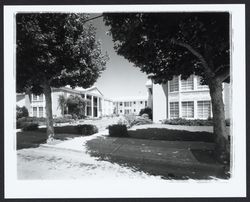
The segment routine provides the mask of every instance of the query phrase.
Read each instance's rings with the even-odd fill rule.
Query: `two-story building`
[[[52,102],[52,112],[54,117],[58,117],[62,116],[62,111],[59,105],[59,96],[62,95],[67,98],[71,95],[77,95],[82,97],[88,100],[88,101],[85,107],[85,115],[91,117],[100,117],[104,115],[111,115],[113,112],[113,104],[112,100],[105,98],[103,94],[97,89],[94,85],[93,87],[86,89],[81,88],[77,87],[78,88],[73,89],[69,87],[56,88],[52,88],[52,94],[51,92]],[[28,109],[29,116],[34,117],[46,117],[45,110],[45,98],[44,94],[39,95],[29,94],[17,94],[17,105],[21,107],[24,106]]]
[[[153,121],[158,122],[165,119],[181,118],[192,119],[207,119],[212,117],[212,110],[211,99],[208,86],[200,84],[200,77],[193,75],[186,80],[181,80],[181,76],[176,76],[170,81],[165,84],[154,84],[150,78],[147,82],[146,86],[148,90],[148,102],[153,111]],[[228,118],[230,117],[230,84],[223,83],[223,97],[225,113],[225,117]]]
[[[148,101],[147,96],[139,96],[137,97],[130,97],[118,98],[113,100],[114,104],[115,113],[120,115],[125,114],[133,114],[138,115],[141,109],[142,109],[148,106]]]

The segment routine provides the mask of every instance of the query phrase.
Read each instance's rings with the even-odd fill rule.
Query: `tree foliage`
[[[68,109],[68,113],[72,115],[72,116],[76,116],[75,115],[79,118],[84,118],[85,116],[85,107],[87,103],[88,101],[89,103],[89,101],[85,99],[80,96],[76,95],[70,95],[67,99],[66,101],[66,105]]]
[[[144,72],[154,75],[154,81],[157,83],[165,83],[175,75],[181,75],[184,80],[192,74],[200,75],[203,79],[201,80],[206,83],[208,78],[221,76],[222,81],[229,77],[229,13],[107,13],[104,17],[106,25],[110,26],[110,30],[115,44],[114,46],[118,54],[123,56],[127,59],[132,62]],[[209,67],[208,71],[204,66],[204,61]]]
[[[31,92],[35,94],[45,93],[46,109],[46,115],[48,142],[52,141],[54,134],[52,108],[51,87],[62,87],[68,85],[73,88],[77,86],[85,88],[92,86],[105,68],[107,56],[102,54],[100,44],[95,38],[95,29],[90,23],[86,23],[88,16],[84,14],[64,13],[20,13],[16,15],[17,37],[17,57],[16,74],[17,92]]]
[[[226,81],[229,82],[230,64],[229,21],[229,13],[225,12],[210,13],[206,12],[200,13],[195,12],[191,13],[105,13],[104,19],[107,26],[110,26],[110,32],[113,38],[115,48],[118,54],[123,56],[138,67],[144,72],[152,76],[154,83],[166,83],[176,75],[181,75],[181,79],[186,79],[193,74],[201,76],[201,84],[207,84],[209,87],[212,105],[215,140],[216,144],[216,149],[219,159],[229,159],[229,147],[225,139],[227,134],[226,129],[224,107],[222,95],[222,82]]]
[[[102,54],[99,41],[98,43],[95,38],[95,28],[90,24],[84,23],[88,16],[81,14],[51,13],[21,13],[16,15],[17,27],[17,92],[23,92],[29,89],[34,93],[38,94],[42,93],[42,86],[44,82],[48,82],[51,87],[61,87],[69,84],[72,87],[80,86],[86,88],[91,86],[97,79],[102,71],[104,70],[107,59],[107,55]]]

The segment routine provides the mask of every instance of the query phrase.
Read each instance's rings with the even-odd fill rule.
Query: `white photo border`
[[[194,4],[158,5],[154,4],[152,5],[91,5],[71,6],[67,5],[63,6],[4,6],[4,104],[4,143],[5,159],[4,163],[5,169],[5,198],[121,198],[154,197],[158,198],[169,197],[246,197],[246,101],[245,86],[246,82],[245,77],[246,60],[245,45],[245,4]],[[152,182],[137,180],[117,180],[113,179],[105,180],[17,180],[17,162],[15,144],[15,132],[14,127],[16,99],[15,82],[15,14],[19,12],[76,12],[91,13],[114,12],[209,12],[207,11],[215,12],[228,11],[231,15],[231,23],[232,27],[231,38],[231,45],[232,55],[231,59],[232,101],[232,116],[233,118],[231,130],[232,136],[232,175],[229,180],[218,180],[202,181],[198,180],[176,181],[158,181]]]

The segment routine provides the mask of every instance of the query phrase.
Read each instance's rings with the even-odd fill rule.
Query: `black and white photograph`
[[[5,114],[5,194],[8,198],[87,197],[91,198],[108,197],[199,197],[246,196],[245,143],[246,130],[245,119],[245,58],[244,5],[226,5],[145,5],[139,6],[133,5],[121,7],[113,5],[107,6],[5,6],[5,31],[4,29],[5,71]],[[57,190],[51,190],[57,185]]]

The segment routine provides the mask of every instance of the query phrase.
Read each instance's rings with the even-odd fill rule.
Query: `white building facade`
[[[153,82],[148,81],[146,85],[149,94],[148,99],[151,107],[153,111],[153,122],[159,122],[165,119],[183,118],[190,119],[207,119],[212,117],[212,110],[211,99],[208,86],[200,84],[200,77],[192,75],[186,80],[181,80],[180,76],[176,76],[170,81],[165,84],[161,85],[157,84],[153,84]],[[225,113],[225,117],[228,118],[230,117],[230,84],[223,83],[223,97]]]
[[[52,101],[52,111],[53,117],[59,117],[63,116],[61,108],[60,108],[58,100],[61,94],[67,98],[71,95],[77,95],[88,100],[88,101],[85,107],[85,115],[89,117],[100,117],[104,115],[111,115],[113,112],[113,103],[111,100],[105,99],[103,95],[96,87],[92,87],[87,89],[79,88],[73,89],[66,87],[60,88],[53,88],[51,93]],[[45,106],[45,98],[44,93],[38,96],[33,94],[17,94],[17,105],[21,107],[24,106],[28,109],[29,115],[31,117],[46,117]]]
[[[114,100],[114,108],[115,114],[121,115],[128,114],[133,114],[138,115],[141,109],[142,109],[148,106],[148,100],[146,95],[145,97],[123,98],[118,99]]]

